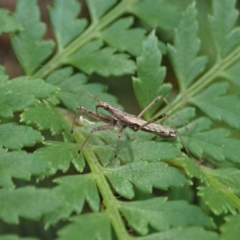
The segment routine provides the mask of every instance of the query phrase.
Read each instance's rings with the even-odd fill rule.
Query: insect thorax
[[[117,120],[122,119],[123,119],[123,117],[126,113],[117,108],[110,105],[109,103],[105,102],[99,102],[96,106],[96,108],[102,108],[109,112],[113,117],[113,118]]]

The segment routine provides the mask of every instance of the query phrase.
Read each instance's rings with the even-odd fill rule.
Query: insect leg
[[[98,114],[88,109],[81,106],[80,106],[77,108],[78,112],[83,112],[88,115],[98,120],[100,120],[106,123],[107,123],[107,125],[101,126],[94,128],[86,138],[78,152],[77,155],[81,152],[84,146],[91,135],[93,133],[97,131],[101,131],[105,130],[112,129],[116,124],[113,120]],[[77,112],[74,117],[73,124],[72,123],[72,128],[71,132],[73,132],[74,123],[77,115]]]
[[[158,116],[153,119],[148,121],[135,130],[136,131],[138,131],[142,129],[148,125],[157,121],[160,119],[165,118],[163,117],[168,117],[168,115],[166,114],[162,114]]]
[[[120,139],[122,135],[122,133],[125,128],[124,126],[121,126],[118,133],[118,139],[116,148],[114,156],[115,159],[117,156],[117,151],[118,153]]]
[[[113,122],[110,119],[104,116],[97,114],[94,112],[84,107],[80,106],[77,109],[77,111],[75,115],[74,116],[71,129],[71,134],[73,133],[74,125],[75,122],[78,114],[81,112],[83,112],[88,115],[98,120],[102,121],[106,123],[108,123]]]
[[[77,116],[81,111],[82,109],[80,108],[82,108],[80,105],[78,108],[77,106],[77,111],[74,116],[71,129],[71,134],[72,134],[74,130],[74,126]]]
[[[84,146],[88,140],[89,138],[94,132],[108,130],[114,128],[115,124],[111,123],[110,119],[109,121],[109,124],[97,127],[91,130],[90,134],[87,136],[81,147],[78,151],[77,155],[79,155],[81,152]]]
[[[112,122],[108,117],[103,116],[88,109],[84,107],[80,106],[79,108],[78,106],[78,110],[85,113],[86,114],[98,120],[102,121],[106,123],[111,123],[109,122],[113,123]]]
[[[143,116],[145,112],[157,102],[162,99],[166,99],[162,96],[159,96],[155,98],[149,105],[144,108],[142,112],[138,115],[138,117],[142,117],[142,114]]]
[[[165,97],[161,96],[159,96],[155,98],[148,106],[144,108],[142,112],[137,116],[140,117],[151,107],[160,100],[162,99],[167,105],[168,103],[168,102]],[[166,114],[160,114],[162,115],[158,116],[153,119],[149,121],[148,121],[142,125],[137,129],[135,131],[141,130],[142,129],[148,125],[160,119],[166,117],[170,117]]]

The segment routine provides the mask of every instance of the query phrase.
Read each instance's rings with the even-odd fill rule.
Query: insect
[[[163,114],[149,121],[144,120],[142,117],[145,112],[153,105],[158,101],[164,97],[158,96],[137,116],[127,113],[113,106],[106,102],[101,102],[101,101],[96,104],[96,113],[80,105],[77,110],[86,114],[96,119],[106,123],[106,125],[100,126],[92,129],[90,133],[86,138],[78,152],[79,155],[89,138],[94,132],[99,131],[108,130],[113,128],[117,125],[119,128],[118,134],[118,138],[116,150],[114,158],[116,158],[119,146],[119,142],[122,135],[124,129],[127,127],[134,131],[138,131],[140,130],[152,133],[161,137],[169,139],[176,138],[177,134],[176,130],[166,126],[160,124],[154,123],[158,120],[163,118],[167,116],[167,114]],[[104,116],[99,114],[98,111],[99,107],[103,109],[110,113],[109,117]]]

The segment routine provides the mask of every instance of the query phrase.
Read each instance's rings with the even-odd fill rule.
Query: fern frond
[[[41,233],[53,232],[56,239],[212,239],[238,237],[237,216],[232,216],[240,210],[239,189],[239,168],[240,142],[239,138],[240,100],[238,92],[239,85],[239,40],[240,32],[237,23],[238,12],[235,0],[212,0],[212,11],[207,24],[208,36],[213,44],[211,54],[202,48],[203,37],[198,34],[202,22],[198,19],[199,2],[188,5],[161,0],[107,0],[103,1],[85,0],[85,5],[76,0],[53,0],[48,10],[55,40],[42,39],[46,29],[40,17],[40,12],[36,0],[22,0],[17,2],[15,13],[11,16],[5,9],[0,9],[0,32],[11,33],[12,46],[25,75],[11,80],[0,65],[0,199],[1,239],[25,239],[19,231],[25,223],[41,224]],[[102,125],[117,122],[116,127],[124,123],[122,119],[129,116],[125,124],[132,124],[131,119],[137,120],[126,113],[119,114],[123,118],[118,121],[112,113],[102,109],[96,114],[96,103],[105,101],[111,105],[123,110],[115,95],[120,96],[120,100],[130,109],[134,98],[124,95],[129,89],[123,83],[132,80],[131,96],[135,96],[141,109],[132,109],[136,116],[158,96],[164,96],[165,103],[160,102],[150,108],[145,114],[146,119],[152,119],[164,113],[163,125],[176,128],[178,137],[171,139],[161,139],[156,131],[149,132],[125,130],[119,141],[117,157],[115,156],[119,133],[114,129],[110,131],[98,131]],[[94,119],[84,113],[79,120],[74,114],[78,106],[82,106],[94,112]],[[41,237],[40,233],[27,230],[24,236]],[[165,78],[172,75],[170,63],[176,78],[168,82]],[[104,123],[96,122],[97,114],[103,115]],[[90,14],[87,19],[78,16],[86,11]],[[81,143],[93,131],[83,149]],[[107,93],[108,87],[110,93],[114,89],[120,89],[119,93],[113,94]],[[72,124],[75,124],[74,133],[70,133]]]

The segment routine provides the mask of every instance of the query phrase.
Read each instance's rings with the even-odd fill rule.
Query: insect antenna
[[[77,107],[77,110],[75,114],[74,115],[71,128],[71,132],[69,133],[73,134],[74,130],[74,128],[77,117],[81,110],[81,107]]]
[[[98,102],[99,104],[100,100],[101,99],[97,98],[97,96],[95,96],[88,91],[89,90],[83,89],[83,91],[85,91],[93,100]]]

